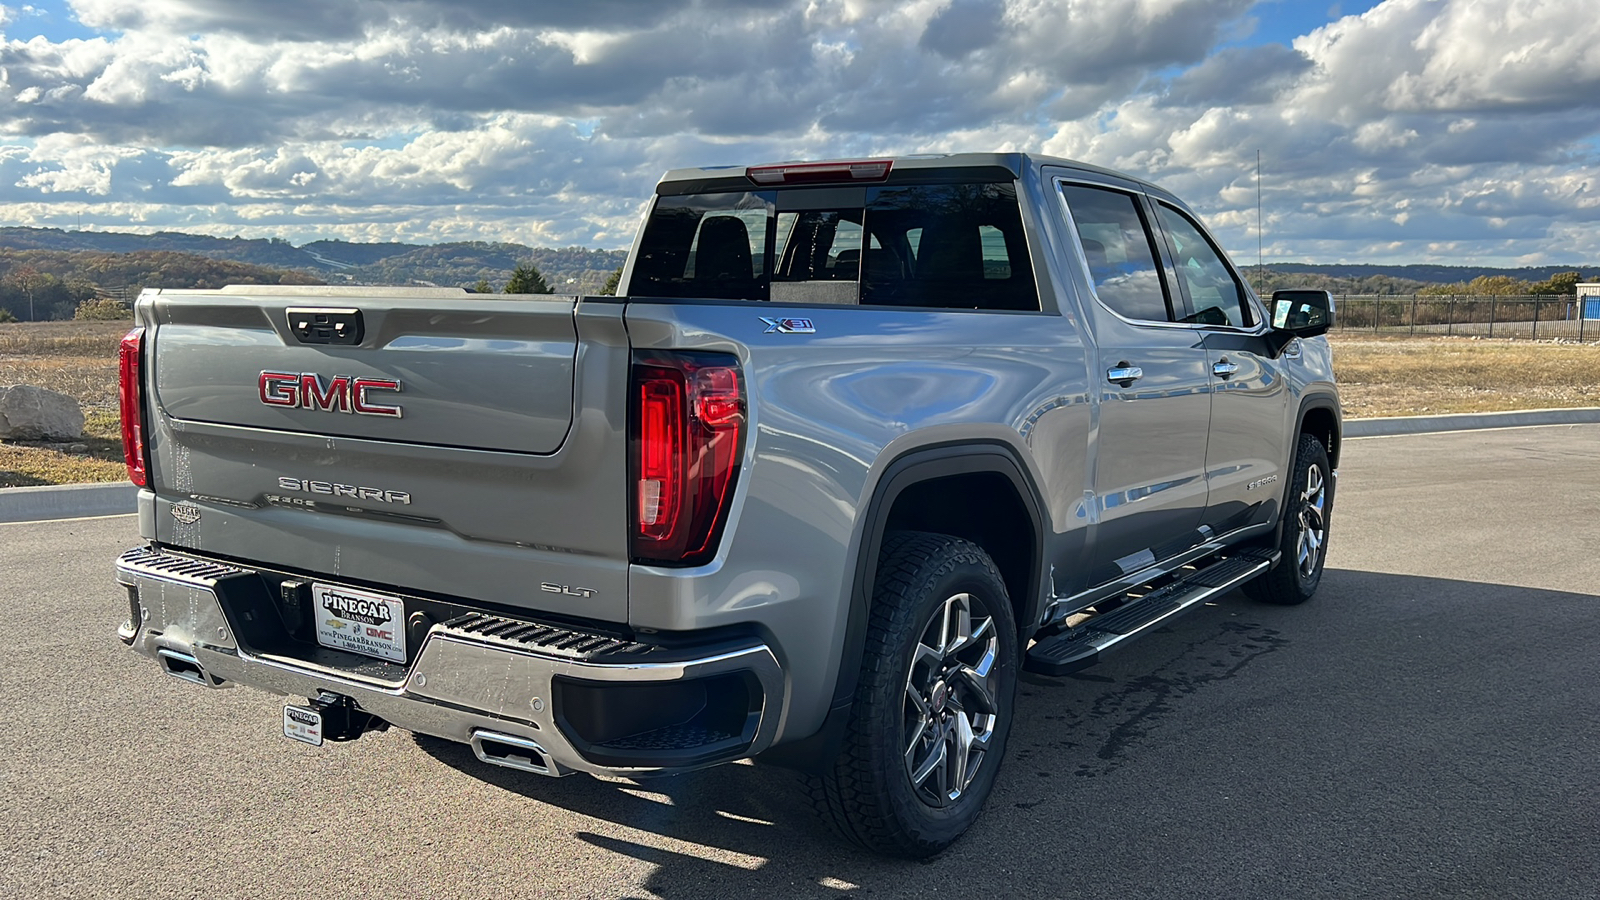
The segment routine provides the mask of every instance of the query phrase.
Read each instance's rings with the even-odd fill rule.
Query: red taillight
[[[861,160],[782,164],[747,168],[746,177],[759,185],[787,184],[873,182],[886,180],[892,167],[892,160]]]
[[[729,507],[739,465],[745,419],[744,399],[736,359],[720,354],[653,352],[639,354],[633,367],[631,412],[634,528],[631,555],[640,561],[671,565],[697,565],[712,556]]]
[[[119,355],[119,393],[123,449],[129,480],[140,488],[148,485],[147,453],[142,382],[142,355],[145,331],[142,327],[136,327],[121,340]]]
[[[679,523],[683,483],[685,428],[685,386],[677,372],[645,371],[637,375],[639,435],[639,449],[636,508],[640,536],[652,542],[669,541]]]

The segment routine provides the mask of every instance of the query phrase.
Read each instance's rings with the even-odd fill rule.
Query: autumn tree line
[[[1561,272],[1544,281],[1525,280],[1506,275],[1482,275],[1468,280],[1445,283],[1431,282],[1385,274],[1352,277],[1309,272],[1283,271],[1251,267],[1243,273],[1260,295],[1267,296],[1278,289],[1320,289],[1338,295],[1371,296],[1415,295],[1430,296],[1546,296],[1575,295],[1575,284],[1600,280],[1600,275],[1584,278],[1578,271]]]
[[[270,267],[172,251],[142,251],[119,253],[0,247],[0,322],[129,318],[131,303],[144,288],[212,289],[234,284],[320,285],[326,282],[306,271]],[[468,290],[483,293],[527,294],[552,293],[554,289],[536,266],[529,261],[515,266],[508,279],[497,287],[491,285],[490,274],[481,274],[476,282],[460,285]],[[613,270],[600,293],[614,294],[621,269]]]
[[[317,285],[325,283],[316,273],[171,250],[64,250],[29,245],[28,236],[40,241],[36,230],[24,230],[18,246],[0,246],[0,322],[96,318],[128,318],[131,302],[143,288],[216,288],[231,284]],[[468,243],[419,247],[398,252],[408,245],[308,244],[347,256],[362,250],[393,254],[354,269],[326,275],[337,283],[453,285],[482,294],[616,293],[622,268],[612,269],[597,292],[594,287],[602,270],[593,266],[608,254],[614,262],[620,254],[571,248],[541,251],[514,244]],[[1438,278],[1438,266],[1390,267],[1387,273],[1348,272],[1342,275],[1305,271],[1249,268],[1245,275],[1263,296],[1282,288],[1314,288],[1345,296],[1360,295],[1457,297],[1572,296],[1579,282],[1600,280],[1600,274],[1586,278],[1578,271],[1556,272],[1544,281],[1525,280],[1505,274],[1488,274],[1452,283],[1421,281],[1393,273],[1416,271]],[[556,267],[557,278],[551,279],[528,257],[529,253]]]
[[[279,269],[170,251],[144,251],[121,253],[0,248],[0,321],[39,321],[78,318],[127,318],[128,303],[144,288],[217,288],[230,284],[323,284],[319,278],[301,271]]]
[[[555,292],[553,287],[549,285],[541,272],[531,263],[525,263],[517,266],[512,272],[510,277],[498,292],[509,294],[551,294]],[[619,267],[610,273],[603,286],[597,293],[604,296],[614,296],[619,285],[622,269]],[[487,276],[479,278],[468,290],[474,293],[497,293]]]
[[[1481,296],[1575,296],[1578,283],[1594,282],[1597,278],[1585,278],[1577,271],[1555,273],[1550,279],[1539,282],[1530,282],[1504,275],[1490,276],[1480,276],[1469,281],[1450,284],[1429,285],[1415,292],[1425,296],[1447,296],[1458,295]]]

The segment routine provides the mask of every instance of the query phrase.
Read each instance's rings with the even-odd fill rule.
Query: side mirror
[[[1331,293],[1321,290],[1279,290],[1273,292],[1271,322],[1273,330],[1283,332],[1293,337],[1313,337],[1324,334],[1330,329],[1334,321],[1334,301]]]

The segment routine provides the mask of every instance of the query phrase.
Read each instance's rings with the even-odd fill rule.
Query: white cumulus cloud
[[[1231,247],[1254,246],[1256,152],[1262,155],[1268,253],[1281,260],[1599,262],[1600,22],[1585,0],[1388,0],[1281,44],[1249,39],[1256,0],[480,0],[67,0],[78,22],[98,36],[52,40],[14,6],[0,10],[0,212],[16,223],[161,228],[310,239],[495,240],[625,247],[655,178],[673,166],[929,151],[1020,149],[1060,154],[1150,177],[1190,199]]]

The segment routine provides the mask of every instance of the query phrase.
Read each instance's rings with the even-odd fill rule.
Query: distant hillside
[[[1252,265],[1242,270],[1246,280],[1264,296],[1275,290],[1296,288],[1326,290],[1335,294],[1414,294],[1428,286],[1430,282],[1415,278],[1402,277],[1386,274],[1370,274],[1359,276],[1328,274],[1313,265],[1269,266],[1262,272]]]
[[[1318,274],[1341,278],[1360,279],[1372,277],[1387,277],[1436,284],[1467,282],[1479,277],[1505,276],[1526,281],[1544,281],[1561,272],[1575,271],[1592,272],[1600,268],[1594,265],[1565,265],[1513,268],[1499,268],[1475,266],[1449,266],[1424,264],[1402,265],[1274,263],[1268,265],[1269,270],[1290,274]]]
[[[320,284],[324,282],[309,272],[267,267],[185,253],[149,249],[128,253],[0,248],[0,309],[23,321],[71,318],[79,303],[96,296],[109,296],[131,301],[142,288],[217,288],[229,284]]]
[[[515,243],[465,242],[435,244],[373,243],[321,240],[298,247],[278,239],[218,238],[174,232],[143,234],[3,226],[0,230],[0,248],[108,253],[177,252],[280,270],[297,270],[334,284],[410,285],[419,284],[469,288],[485,279],[492,290],[501,290],[516,265],[532,262],[557,292],[595,293],[625,260],[625,251],[590,250],[582,247],[537,248]],[[1480,277],[1505,276],[1527,282],[1545,281],[1558,272],[1578,270],[1592,275],[1600,272],[1600,265],[1506,268],[1470,266],[1271,263],[1263,274],[1248,265],[1243,268],[1253,285],[1262,279],[1266,290],[1288,287],[1320,288],[1343,294],[1410,294],[1430,285],[1464,283]]]
[[[625,251],[603,251],[580,248],[547,249],[508,243],[466,242],[413,247],[398,253],[386,253],[374,261],[335,271],[334,280],[368,284],[424,284],[471,287],[481,279],[487,280],[492,290],[501,290],[515,266],[531,261],[548,283],[557,293],[594,293],[601,288],[612,271],[621,266],[626,257]],[[351,254],[337,247],[318,250],[326,258],[358,259],[369,245],[351,244]],[[380,245],[388,249],[405,245]]]
[[[321,240],[298,247],[279,239],[219,238],[175,232],[149,234],[91,231],[66,231],[51,228],[0,227],[0,248],[104,253],[177,252],[264,267],[300,270],[333,283],[360,284],[427,284],[468,287],[485,278],[498,291],[517,265],[532,262],[556,291],[591,292],[599,290],[611,272],[622,265],[626,252],[578,248],[536,248],[514,243],[469,242],[428,245],[397,243],[367,243]]]
[[[1361,265],[1269,264],[1263,273],[1253,266],[1243,268],[1247,280],[1263,294],[1286,288],[1323,289],[1335,294],[1410,295],[1443,285],[1464,285],[1477,279],[1506,279],[1525,284],[1530,289],[1560,273],[1580,272],[1589,278],[1600,277],[1600,266],[1556,266],[1515,268],[1461,267],[1426,265],[1391,266]]]
[[[370,265],[384,259],[417,249],[419,245],[400,243],[359,243],[331,240],[322,240],[302,245],[299,249],[311,255],[323,264],[339,268]]]
[[[105,253],[125,253],[158,251],[177,252],[262,266],[281,268],[315,268],[310,256],[287,242],[276,239],[224,239],[178,232],[161,232],[150,234],[90,231],[64,231],[52,228],[4,227],[0,229],[0,247],[69,251],[91,251]]]

